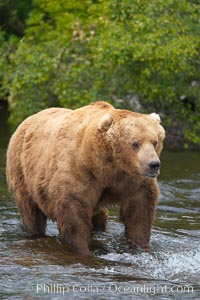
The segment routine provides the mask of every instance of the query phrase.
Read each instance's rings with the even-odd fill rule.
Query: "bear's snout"
[[[160,166],[161,162],[160,164],[160,160],[155,160],[150,162],[149,161],[148,167],[149,165],[149,173],[146,175],[149,177],[155,177],[159,174]]]

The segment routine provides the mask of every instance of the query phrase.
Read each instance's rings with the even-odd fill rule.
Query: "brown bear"
[[[9,188],[13,193],[25,227],[28,232],[37,236],[45,235],[47,218],[56,221],[60,235],[77,253],[88,255],[89,251],[88,243],[91,230],[106,230],[108,212],[106,207],[110,203],[118,203],[120,208],[120,218],[125,226],[125,234],[132,248],[140,247],[146,251],[151,251],[149,246],[152,223],[154,218],[158,194],[158,189],[156,177],[159,173],[160,165],[159,156],[162,150],[165,133],[160,121],[159,115],[154,113],[149,115],[141,114],[121,109],[116,109],[111,105],[105,102],[96,102],[90,105],[74,110],[70,110],[62,108],[49,108],[29,117],[23,121],[11,138],[7,153],[7,177]]]

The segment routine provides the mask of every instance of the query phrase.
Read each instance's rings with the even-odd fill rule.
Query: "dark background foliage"
[[[56,106],[75,108],[102,99],[111,102],[116,106],[147,113],[154,111],[160,113],[167,131],[168,140],[170,145],[186,147],[192,144],[200,144],[200,84],[199,80],[200,68],[199,52],[200,46],[200,6],[198,1],[160,0],[155,1],[131,0],[80,0],[74,1],[56,0],[0,0],[0,17],[1,21],[0,34],[0,97],[8,101],[10,112],[10,122],[15,126],[27,116],[47,107]]]

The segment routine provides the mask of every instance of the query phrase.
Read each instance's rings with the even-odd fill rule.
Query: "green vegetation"
[[[163,115],[163,121],[169,135],[184,137],[185,144],[189,141],[200,145],[200,84],[199,80],[200,68],[199,52],[200,46],[200,6],[197,1],[179,0],[158,0],[154,1],[134,0],[79,0],[75,1],[61,0],[47,0],[15,1],[14,13],[8,24],[4,24],[7,29],[3,28],[0,37],[0,79],[2,83],[0,91],[2,97],[7,95],[11,114],[10,120],[15,126],[27,116],[49,106],[59,106],[75,108],[97,100],[103,99],[111,102],[120,107],[135,109],[130,100],[136,94],[142,106],[142,112],[158,111]],[[18,24],[25,24],[25,30]]]

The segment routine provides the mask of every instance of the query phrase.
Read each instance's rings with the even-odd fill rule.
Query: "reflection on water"
[[[48,236],[44,238],[34,239],[22,231],[20,218],[12,197],[7,190],[5,175],[5,155],[8,139],[8,131],[1,122],[0,129],[0,253],[0,299],[7,299],[98,299],[123,299],[125,295],[127,299],[191,299],[200,299],[200,196],[200,187],[199,152],[164,152],[162,156],[162,173],[159,179],[161,191],[156,220],[152,234],[152,242],[153,256],[142,252],[135,255],[131,254],[123,236],[123,225],[119,223],[117,215],[117,208],[112,208],[110,212],[108,233],[96,233],[92,235],[90,248],[93,255],[87,259],[69,252],[67,246],[58,239],[58,234],[55,223],[48,222]],[[0,122],[4,119],[1,111]]]

